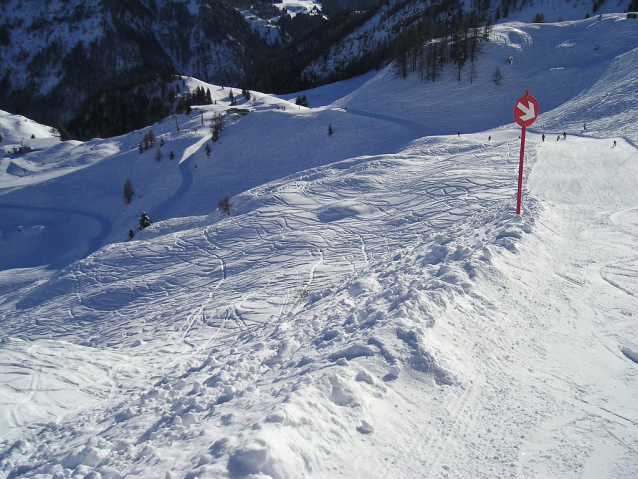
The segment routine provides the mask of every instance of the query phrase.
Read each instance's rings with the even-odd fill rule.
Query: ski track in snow
[[[395,155],[367,159],[348,168],[322,167],[307,175],[303,190],[298,188],[294,194],[277,183],[260,188],[262,197],[279,201],[278,215],[268,217],[262,209],[256,212],[260,220],[258,229],[250,217],[236,217],[202,229],[194,229],[157,238],[150,252],[147,243],[136,242],[110,248],[102,261],[88,261],[100,266],[100,274],[92,273],[87,260],[70,269],[76,283],[82,277],[82,298],[92,289],[112,288],[111,277],[121,281],[124,271],[118,265],[125,264],[130,269],[131,259],[142,262],[136,272],[150,267],[171,279],[154,283],[148,280],[140,281],[139,274],[125,279],[130,283],[157,291],[145,324],[155,323],[144,335],[131,329],[124,336],[131,342],[141,339],[139,348],[148,348],[137,354],[148,359],[156,337],[161,337],[163,327],[173,340],[168,340],[160,351],[171,352],[172,360],[160,367],[152,377],[156,382],[132,410],[145,411],[144,402],[168,399],[162,391],[179,391],[163,390],[161,378],[177,374],[192,382],[196,398],[203,390],[220,397],[207,407],[199,400],[187,407],[181,406],[172,420],[194,425],[207,418],[226,417],[223,405],[243,397],[249,401],[252,394],[247,391],[265,381],[259,380],[242,393],[233,366],[225,366],[226,374],[209,375],[222,365],[214,358],[225,343],[224,337],[235,338],[227,347],[242,346],[238,349],[239,363],[255,361],[239,350],[255,350],[263,363],[275,371],[287,363],[301,343],[293,338],[303,332],[286,321],[293,311],[286,308],[298,274],[306,270],[304,283],[310,288],[308,313],[322,308],[321,289],[345,282],[339,289],[350,297],[341,307],[350,310],[353,301],[372,301],[360,309],[377,317],[374,309],[392,311],[394,306],[370,306],[388,302],[403,305],[392,324],[379,319],[365,321],[349,333],[329,314],[318,344],[334,344],[330,349],[338,359],[339,344],[361,344],[360,350],[344,350],[343,357],[335,362],[347,372],[349,362],[374,370],[372,383],[404,381],[396,386],[398,393],[416,379],[410,373],[393,372],[392,367],[409,364],[435,376],[442,386],[438,392],[440,406],[431,409],[433,415],[426,428],[413,431],[424,437],[423,452],[416,453],[431,478],[456,470],[463,477],[499,472],[501,466],[526,476],[544,470],[535,462],[528,463],[516,450],[537,447],[535,438],[511,449],[502,438],[496,447],[493,439],[476,437],[476,431],[503,431],[507,421],[515,421],[506,436],[510,442],[518,424],[507,398],[513,392],[505,385],[516,377],[517,361],[497,372],[502,366],[494,358],[511,348],[501,320],[488,319],[493,314],[516,309],[514,305],[490,312],[490,307],[481,306],[483,293],[468,293],[481,285],[470,286],[471,278],[485,269],[470,259],[477,254],[487,259],[485,249],[503,248],[506,258],[517,252],[524,231],[531,231],[534,223],[519,220],[499,204],[512,183],[505,180],[515,173],[516,163],[499,163],[498,159],[508,155],[511,148],[509,142],[492,145],[493,163],[478,162],[471,146],[465,152],[435,158]],[[409,296],[426,294],[415,305],[422,303],[426,296],[436,300],[444,330],[450,331],[453,314],[445,312],[453,297],[467,297],[466,305],[452,308],[465,321],[465,333],[453,340],[460,343],[456,354],[469,355],[462,363],[473,364],[472,373],[456,371],[450,375],[420,343],[425,340],[420,326],[403,330],[407,324],[422,324],[432,332],[434,321],[423,322],[409,312],[411,300],[401,299],[403,287]],[[406,287],[423,273],[417,275],[395,256],[390,269],[384,266],[389,256],[387,238],[373,234],[378,229],[391,232],[393,245],[407,244],[418,246],[410,253],[403,253],[405,260],[418,265],[420,260],[432,278],[417,279],[417,286]],[[153,450],[166,450],[162,437],[176,427],[169,428],[166,418],[148,428],[137,444],[153,444]],[[339,407],[358,404],[341,372],[333,377],[333,399]],[[252,471],[248,450],[240,448],[229,456],[230,471]],[[170,317],[181,314],[184,319],[170,332],[173,323],[163,318],[166,304],[175,304],[174,293],[183,298],[178,301],[190,305],[181,312],[172,311]],[[112,429],[121,427],[137,415],[127,411],[133,406],[127,400],[119,409],[121,418],[99,434],[112,438]],[[249,292],[232,296],[236,288],[225,289],[228,283],[249,274]],[[493,448],[494,455],[478,461],[470,469],[460,458]],[[318,375],[328,365],[322,365],[320,349],[307,358],[313,358],[307,374]],[[532,386],[517,385],[528,389],[530,403],[543,402],[543,392]],[[539,413],[534,421],[526,419],[528,425],[540,425],[550,417]],[[262,433],[257,443],[272,446],[270,434]],[[126,323],[112,325],[118,336],[128,329]],[[373,413],[360,429],[367,432],[375,421]],[[361,265],[354,269],[337,267],[345,258],[347,263]],[[443,432],[443,438],[426,433],[431,427]],[[405,407],[419,407],[408,395],[402,401],[407,401]],[[585,410],[578,401],[568,401],[572,409]],[[282,264],[296,263],[287,276]],[[102,267],[110,261],[114,269],[107,274]],[[528,161],[534,163],[535,148],[530,148]],[[293,384],[297,383],[296,373],[284,381]],[[395,286],[374,286],[390,279]],[[560,404],[549,407],[549,412],[564,409]],[[130,316],[126,309],[117,308],[123,318]],[[370,188],[371,177],[383,185]],[[471,238],[481,229],[485,239]],[[466,335],[475,339],[467,345],[462,339]],[[435,391],[425,387],[421,392],[427,396]],[[180,277],[191,283],[185,291]],[[400,343],[414,352],[402,353]],[[459,442],[459,438],[472,437],[472,442]],[[377,331],[372,338],[360,332]],[[88,301],[98,312],[101,304]],[[149,305],[147,293],[139,298]],[[398,191],[389,199],[385,191]],[[436,342],[425,341],[437,351]],[[289,225],[282,230],[281,218]],[[390,175],[380,175],[380,171],[392,171]],[[232,249],[224,245],[232,238]],[[368,283],[364,277],[379,278]],[[485,294],[496,299],[500,293]],[[405,468],[406,475],[418,473]],[[450,358],[445,362],[460,365]],[[529,354],[515,353],[525,359]],[[540,351],[538,343],[530,347]],[[71,296],[78,297],[74,287]],[[517,327],[528,328],[528,322]],[[577,192],[588,199],[586,192]],[[363,205],[374,205],[374,208],[364,208]],[[123,254],[126,263],[117,257]]]
[[[196,211],[215,209],[205,181],[225,168],[219,186],[250,179],[251,189],[232,196],[232,213],[168,218],[153,225],[128,242],[113,242],[61,269],[30,268],[0,271],[0,477],[83,478],[156,477],[313,477],[549,478],[632,477],[638,469],[638,421],[635,317],[638,313],[637,196],[638,160],[633,132],[608,138],[620,119],[634,130],[635,34],[620,17],[542,26],[501,26],[488,46],[504,58],[514,48],[518,59],[506,72],[508,83],[527,75],[536,86],[565,74],[578,80],[569,96],[557,87],[540,104],[552,106],[527,133],[522,216],[514,215],[520,129],[512,129],[510,97],[506,120],[488,119],[496,130],[484,131],[489,108],[474,109],[455,97],[466,85],[439,79],[436,86],[382,72],[338,101],[349,109],[260,111],[228,124],[208,163],[201,155],[205,140],[186,130],[196,122],[182,117],[184,130],[164,137],[182,156],[178,166],[167,161],[148,172],[133,205],[158,204],[157,216],[178,212],[193,194]],[[95,167],[100,178],[115,171],[125,176],[154,159],[126,148],[127,138],[95,142],[113,153],[113,167],[101,160],[73,176],[81,183]],[[246,166],[223,145],[245,134],[259,138],[259,161]],[[444,97],[451,111],[437,119],[413,114],[417,102],[402,95],[431,90],[432,109]],[[576,68],[590,50],[586,29],[611,53],[591,77]],[[457,135],[459,111],[477,114],[468,134]],[[548,60],[526,66],[517,56],[528,49]],[[495,111],[503,100],[482,86]],[[575,132],[586,110],[591,130]],[[454,134],[422,137],[435,127]],[[569,127],[568,139],[556,141],[557,132]],[[129,224],[111,213],[111,226]],[[336,136],[324,137],[328,118]],[[560,59],[571,72],[553,69]],[[505,82],[501,91],[522,93]],[[59,194],[64,182],[50,185]],[[138,212],[118,213],[134,219]]]

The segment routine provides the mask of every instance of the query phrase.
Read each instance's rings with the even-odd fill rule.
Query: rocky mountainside
[[[5,14],[0,35],[0,53],[4,67],[0,100],[6,109],[13,110],[20,108],[27,114],[47,121],[68,120],[88,94],[136,79],[150,72],[160,73],[178,71],[223,83],[243,79],[252,57],[258,56],[264,44],[238,11],[222,0],[204,0],[197,3],[179,0],[136,0],[124,2],[113,2],[105,0],[77,1],[47,1],[43,8],[16,0],[5,0],[2,7]]]

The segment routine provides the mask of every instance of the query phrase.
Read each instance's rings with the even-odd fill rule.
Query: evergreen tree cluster
[[[593,13],[597,13],[599,9],[605,2],[605,0],[594,0],[593,2],[592,11]]]
[[[404,17],[399,25],[394,26],[390,36],[393,40],[378,38],[373,33],[367,43],[362,46],[364,54],[350,60],[337,71],[319,78],[304,71],[309,64],[327,57],[330,48],[343,40],[379,13],[382,22],[405,9],[414,0],[363,0],[348,2],[351,8],[343,8],[343,3],[338,0],[322,1],[323,13],[328,13],[329,19],[320,23],[317,19],[308,19],[298,13],[294,18],[280,17],[279,24],[283,30],[290,33],[293,40],[275,50],[273,55],[264,57],[256,66],[250,80],[257,89],[279,93],[302,90],[345,79],[383,67],[407,50],[411,50],[410,44],[415,36],[428,35],[433,39],[449,35],[463,29],[464,11],[469,9],[468,17],[482,19],[483,24],[493,24],[490,14],[496,6],[499,17],[526,5],[533,0],[473,0],[463,3],[459,0],[440,0],[430,2],[426,9]],[[293,28],[296,22],[306,25],[305,33],[300,29]],[[427,28],[429,22],[433,24],[440,30],[435,33],[431,28]],[[444,54],[443,65],[449,61],[449,55]],[[439,51],[431,52],[440,60]]]
[[[537,12],[534,16],[532,21],[534,22],[532,23],[545,23],[545,18],[543,13]]]
[[[151,129],[148,133],[144,134],[143,139],[140,141],[139,146],[139,150],[141,154],[154,146],[156,141],[156,138],[153,131]]]
[[[219,133],[223,130],[223,114],[219,112],[216,112],[211,119],[210,127],[212,140],[213,142],[217,141],[219,137]]]
[[[150,74],[140,78],[133,82],[118,85],[101,91],[89,96],[84,102],[79,113],[65,126],[71,137],[85,140],[96,137],[109,137],[124,134],[133,130],[140,129],[150,124],[160,121],[169,115],[172,111],[179,77],[172,72],[164,75]],[[61,124],[57,129],[61,130]]]
[[[296,98],[295,104],[298,105],[306,107],[308,107],[308,101],[306,96],[305,94],[303,95],[298,95]]]
[[[179,114],[186,112],[186,113],[190,113],[192,105],[209,105],[213,103],[212,97],[210,89],[203,90],[205,88],[199,86],[193,91],[187,91],[178,100],[174,111]]]
[[[459,10],[456,15],[445,22],[441,21],[435,22],[430,18],[419,23],[397,38],[394,47],[396,73],[405,78],[410,73],[418,72],[422,80],[435,81],[446,64],[455,64],[457,71],[457,80],[461,81],[464,66],[470,61],[469,79],[472,83],[476,75],[475,62],[481,50],[481,42],[489,40],[491,28],[489,19],[482,19],[475,15],[465,15]]]
[[[521,10],[525,7],[529,5],[534,6],[534,0],[500,0],[500,1],[493,2],[497,4],[495,9],[494,18],[494,22],[498,21],[501,18],[507,18],[510,14]],[[492,6],[492,2],[490,0],[486,0],[488,10]],[[571,0],[565,0],[568,2]]]

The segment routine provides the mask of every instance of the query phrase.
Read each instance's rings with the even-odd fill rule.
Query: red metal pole
[[[521,204],[522,189],[523,173],[524,151],[525,142],[526,126],[523,125],[522,128],[521,141],[520,156],[519,169],[518,184],[517,203],[517,207],[516,214],[520,216]]]

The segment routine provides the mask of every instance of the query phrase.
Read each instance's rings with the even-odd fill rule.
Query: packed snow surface
[[[190,88],[208,87],[216,103],[117,138],[57,143],[39,152],[7,154],[0,161],[0,477],[169,478],[501,477],[624,478],[638,474],[638,187],[637,112],[638,34],[636,23],[619,14],[575,22],[540,25],[513,23],[496,26],[477,63],[478,78],[459,82],[452,68],[433,83],[396,77],[392,66],[375,74],[306,93],[311,109],[256,91],[236,106],[251,111],[245,116],[228,110],[230,89],[187,79]],[[514,214],[521,134],[511,112],[526,89],[538,100],[541,115],[527,130],[522,216]],[[48,128],[2,112],[2,135],[16,141],[37,131],[54,137]],[[217,142],[210,141],[210,119],[223,112],[225,124]],[[139,143],[151,129],[159,143],[140,153]],[[123,185],[128,178],[136,189],[130,205],[124,202]],[[140,232],[136,226],[142,210],[156,223]],[[231,215],[216,210],[218,200],[228,195]],[[496,65],[504,71],[501,86],[491,82]]]

